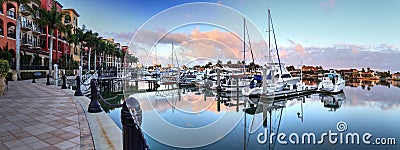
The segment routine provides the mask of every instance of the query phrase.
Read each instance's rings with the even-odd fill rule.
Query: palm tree
[[[63,22],[62,24],[62,19],[65,15],[65,13],[59,12],[56,7],[54,2],[53,1],[53,6],[50,11],[48,11],[44,9],[39,9],[39,14],[41,18],[42,19],[37,20],[38,24],[42,26],[47,26],[47,27],[50,32],[50,37],[49,56],[49,74],[53,73],[52,72],[52,59],[53,41],[53,34],[56,28],[57,29],[63,29],[64,27]]]
[[[95,55],[95,51],[98,44],[98,33],[91,31],[93,30],[89,30],[84,33],[84,41],[87,43],[84,45],[90,49],[89,53],[91,54],[94,53]],[[90,70],[90,62],[89,62],[88,66]],[[96,60],[97,59],[93,60],[96,61]],[[93,53],[92,51],[93,49]],[[88,59],[90,60],[90,58]]]
[[[16,10],[17,14],[16,12],[16,69],[18,77],[19,80],[21,78],[20,73],[20,48],[21,44],[20,42],[21,28],[20,21],[21,23],[20,16],[20,11],[18,10]],[[20,8],[23,6],[29,11],[31,11],[33,9],[26,4],[28,4],[32,1],[30,0],[0,0],[0,6],[3,6],[3,3],[14,2],[16,3],[18,8]],[[38,1],[39,3],[41,2],[39,1]]]

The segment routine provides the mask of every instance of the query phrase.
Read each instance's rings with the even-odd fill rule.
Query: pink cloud
[[[302,57],[306,57],[308,53],[306,52],[304,48],[301,44],[297,44],[295,47],[295,51]]]

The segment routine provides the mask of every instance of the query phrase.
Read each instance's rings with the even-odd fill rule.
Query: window
[[[7,3],[7,16],[11,18],[15,19],[15,8],[11,3]]]
[[[7,37],[15,39],[16,36],[15,31],[15,25],[11,23],[8,23],[7,26]]]
[[[25,17],[21,17],[21,23],[22,27],[27,27],[28,25],[27,18]]]
[[[3,36],[4,36],[3,29],[3,22],[4,21],[0,20],[0,35]]]

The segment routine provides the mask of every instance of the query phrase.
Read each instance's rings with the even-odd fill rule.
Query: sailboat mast
[[[243,30],[243,34],[244,32],[243,36],[244,40],[243,41],[243,62],[244,68],[243,72],[246,73],[245,64],[246,66],[246,59],[245,55],[246,51],[246,21],[244,17],[243,19],[244,23]]]
[[[173,55],[174,53],[174,44],[172,42],[172,48],[171,55],[172,61],[171,68],[175,67],[174,66],[173,62],[174,63]]]
[[[268,8],[268,26],[267,30],[268,34],[268,62],[271,63],[272,63],[271,54],[271,47],[270,49],[271,45],[270,38],[271,40],[270,35],[271,31],[270,28],[270,24],[271,18],[270,11]]]
[[[158,63],[157,56],[157,44],[155,47],[156,60],[156,67]]]

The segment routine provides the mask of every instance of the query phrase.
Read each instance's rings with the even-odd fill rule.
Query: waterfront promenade
[[[29,80],[14,82],[8,82],[9,86],[4,95],[0,97],[0,149],[53,149],[119,149],[121,146],[120,134],[121,132],[112,121],[105,112],[94,114],[87,113],[87,107],[90,100],[85,97],[75,97],[72,90],[63,90],[59,87],[51,85],[49,86],[45,85],[45,79],[38,79],[37,83],[33,83]],[[120,131],[112,134],[108,133],[110,131],[114,132],[119,130]]]

